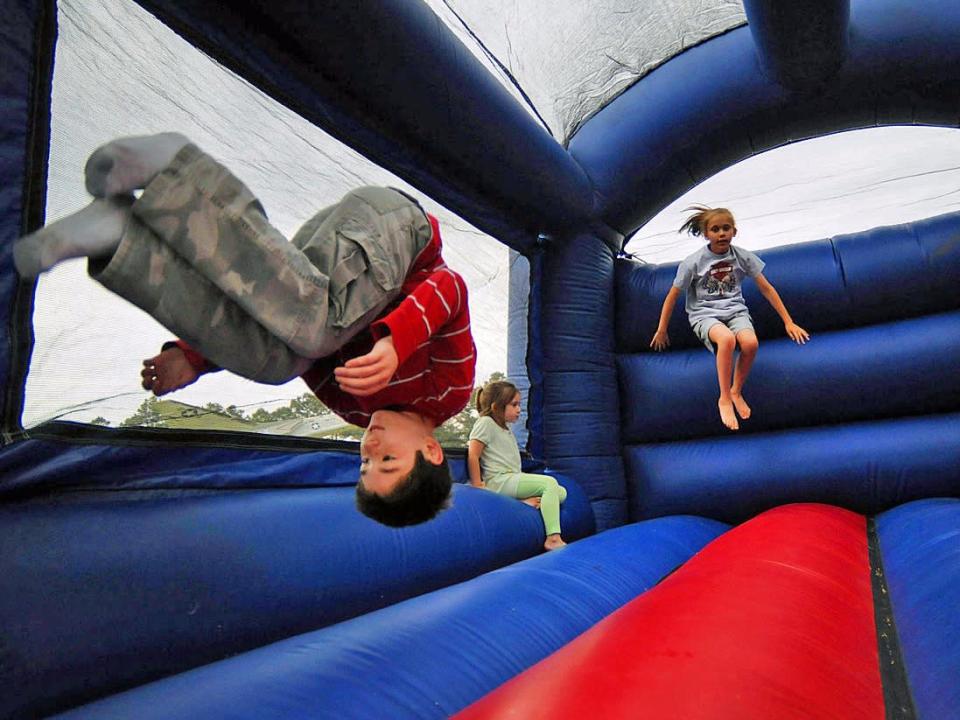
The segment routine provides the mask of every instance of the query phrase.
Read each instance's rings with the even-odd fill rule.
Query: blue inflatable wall
[[[813,333],[811,341],[800,347],[787,338],[776,315],[751,284],[745,291],[762,345],[747,389],[754,413],[735,438],[727,433],[712,408],[716,391],[715,363],[690,330],[680,307],[670,322],[673,352],[653,353],[648,346],[659,305],[676,274],[677,264],[655,267],[628,260],[617,261],[617,355],[624,454],[632,515],[635,519],[685,511],[738,523],[763,509],[787,502],[816,499],[872,514],[914,498],[956,493],[960,443],[960,374],[960,292],[954,280],[960,267],[960,213],[919,222],[762,252],[765,276],[776,286],[796,321]]]

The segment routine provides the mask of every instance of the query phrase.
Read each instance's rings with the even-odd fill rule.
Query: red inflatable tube
[[[662,718],[707,719],[868,718],[882,720],[884,713],[864,516],[834,507],[806,504],[775,508],[722,535],[653,589],[633,600],[560,650],[457,714],[459,720],[485,718],[558,719]]]

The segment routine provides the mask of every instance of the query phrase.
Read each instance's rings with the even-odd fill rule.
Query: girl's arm
[[[809,338],[809,333],[804,329],[794,323],[782,300],[774,287],[761,273],[755,276],[756,281],[759,289],[762,294],[776,311],[784,323],[786,332],[790,338],[799,344],[804,344]]]
[[[657,330],[649,346],[657,351],[661,351],[668,347],[670,342],[667,330],[668,324],[673,312],[677,299],[680,294],[680,288],[673,286],[668,292],[663,304]]]
[[[473,487],[484,488],[485,484],[482,479],[480,467],[480,457],[486,445],[478,439],[470,439],[468,446],[468,453],[467,460],[470,483]]]

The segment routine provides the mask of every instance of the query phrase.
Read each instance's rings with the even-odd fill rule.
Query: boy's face
[[[443,461],[443,450],[433,435],[433,426],[417,413],[386,410],[380,410],[374,413],[361,439],[361,450],[360,481],[368,491],[381,496],[389,495],[400,481],[408,475],[413,468],[417,451],[421,451],[427,461],[437,464]]]
[[[737,235],[737,230],[732,217],[726,214],[721,213],[710,216],[705,224],[704,230],[704,234],[709,242],[710,250],[717,254],[725,254],[729,249],[733,238]]]

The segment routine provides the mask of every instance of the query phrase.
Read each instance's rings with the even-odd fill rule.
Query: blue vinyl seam
[[[867,535],[871,580],[878,647],[881,682],[884,700],[886,720],[914,720],[918,717],[904,662],[895,622],[891,599],[886,581],[875,521],[872,517],[867,519]]]

